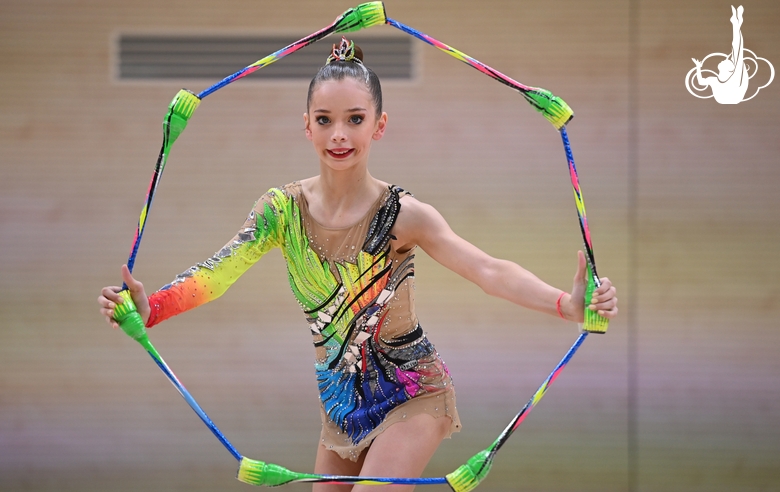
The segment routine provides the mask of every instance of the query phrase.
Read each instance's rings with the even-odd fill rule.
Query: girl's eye
[[[330,121],[328,117],[326,116],[318,116],[316,120],[318,124],[323,125],[328,124]]]
[[[352,123],[355,124],[359,124],[363,122],[364,117],[360,115],[352,115],[349,120],[351,124]]]

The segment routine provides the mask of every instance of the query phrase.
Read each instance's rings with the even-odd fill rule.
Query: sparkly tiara
[[[356,55],[354,42],[343,37],[342,36],[341,42],[337,44],[334,44],[331,54],[327,57],[326,65],[335,61],[350,62],[358,63],[362,65],[362,61]]]

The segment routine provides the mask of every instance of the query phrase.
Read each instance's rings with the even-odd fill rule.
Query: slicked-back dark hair
[[[310,83],[307,98],[307,112],[311,103],[313,93],[320,83],[330,80],[334,80],[338,81],[347,78],[352,78],[364,84],[370,94],[376,110],[376,116],[379,117],[382,113],[383,102],[381,85],[378,77],[375,72],[362,63],[363,55],[362,50],[355,44],[355,58],[359,60],[348,61],[334,60],[321,67]]]

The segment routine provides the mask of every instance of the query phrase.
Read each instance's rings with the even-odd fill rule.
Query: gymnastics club
[[[600,286],[600,281],[597,275],[592,243],[577,173],[565,126],[573,116],[573,112],[567,103],[546,89],[526,86],[466,54],[428,35],[416,30],[393,19],[387,18],[386,23],[443,51],[505,85],[516,90],[538,111],[560,131],[566,155],[586,254],[588,274],[588,281],[586,289],[586,299],[590,299],[594,290]],[[608,326],[608,319],[591,310],[586,307],[581,331],[592,333],[606,333]]]
[[[465,63],[505,85],[516,90],[539,112],[559,130],[573,117],[573,111],[562,99],[553,95],[549,90],[524,85],[485,64],[454,48],[410,27],[388,17],[386,23],[431,45]]]
[[[586,290],[585,294],[586,304],[584,311],[584,320],[580,328],[581,332],[597,333],[602,334],[606,333],[609,323],[608,319],[589,309],[588,305],[593,296],[593,292],[601,285],[597,272],[591,237],[582,193],[571,147],[565,125],[559,129],[567,159],[567,161],[580,227],[586,252],[587,268],[588,273]]]

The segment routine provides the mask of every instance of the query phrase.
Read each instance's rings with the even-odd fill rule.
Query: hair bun
[[[355,58],[356,58],[362,62],[364,61],[364,57],[362,49],[356,44],[352,43],[354,44]]]
[[[342,37],[340,43],[334,44],[331,53],[327,58],[326,65],[335,61],[352,62],[362,64],[363,62],[363,53],[361,48],[352,41],[345,38],[347,37]]]

